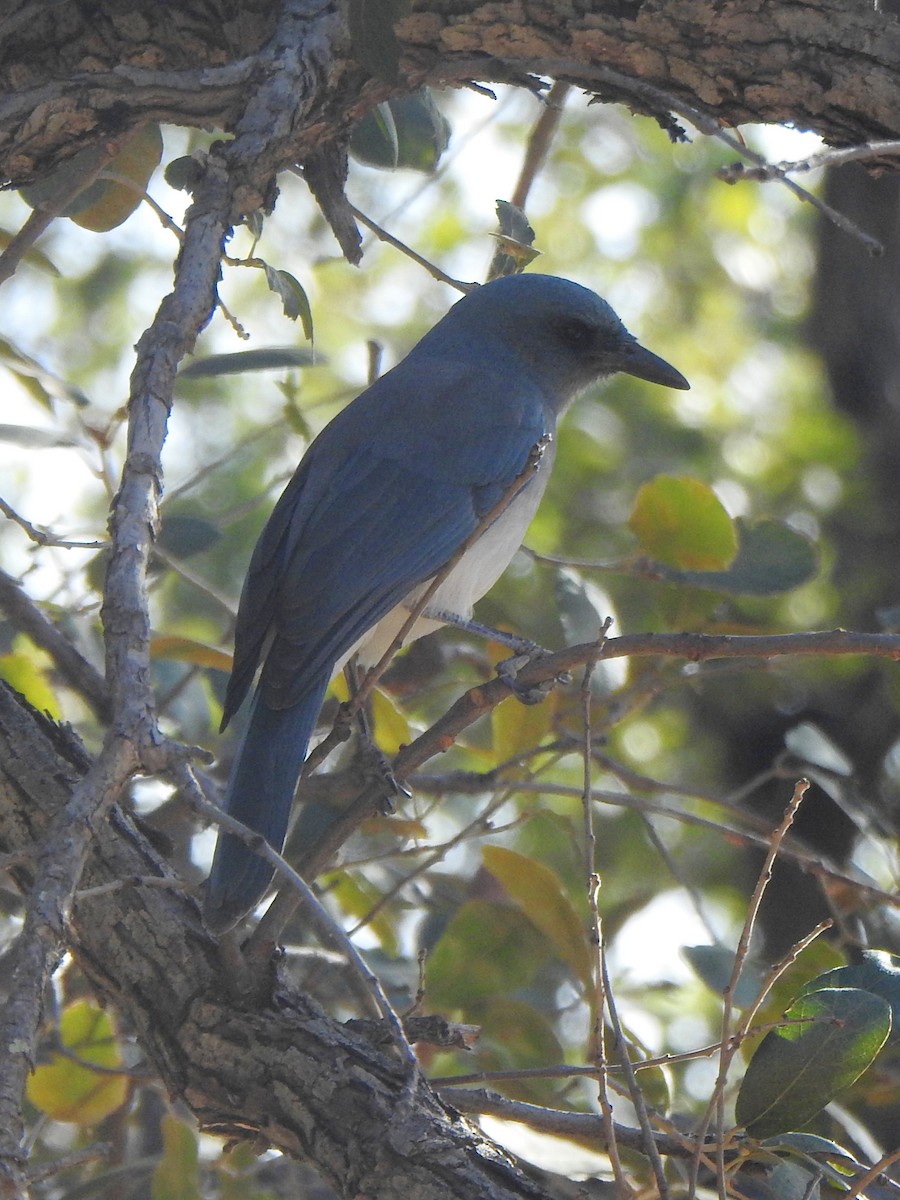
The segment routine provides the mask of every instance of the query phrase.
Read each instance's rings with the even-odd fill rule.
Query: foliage
[[[450,748],[435,772],[408,780],[413,794],[397,815],[369,822],[350,842],[340,871],[326,877],[326,900],[404,1009],[422,988],[422,1008],[481,1028],[475,1049],[420,1052],[429,1072],[446,1083],[478,1072],[503,1094],[575,1113],[598,1111],[598,1065],[605,1054],[619,1120],[623,1047],[600,1021],[601,939],[630,1058],[651,1060],[637,1079],[664,1124],[695,1129],[717,1101],[747,1133],[727,1140],[729,1188],[755,1169],[779,1195],[839,1194],[855,1165],[852,1126],[832,1097],[865,1122],[879,1106],[896,1114],[896,1086],[878,1051],[889,1056],[895,968],[886,957],[862,973],[845,930],[896,889],[893,829],[861,820],[841,861],[822,861],[821,888],[844,927],[828,946],[811,941],[769,973],[764,930],[756,930],[756,987],[730,998],[763,1026],[741,1032],[753,1055],[717,1084],[704,1047],[717,1046],[734,950],[772,825],[754,809],[755,795],[774,785],[783,808],[804,770],[832,797],[850,791],[852,770],[823,731],[801,720],[807,696],[873,669],[854,660],[762,665],[633,658],[607,662],[533,709],[507,700]],[[678,394],[620,378],[581,399],[561,432],[556,472],[523,554],[481,607],[480,618],[555,647],[594,639],[610,614],[614,631],[795,632],[844,622],[827,528],[834,511],[865,501],[858,432],[830,407],[820,365],[802,341],[816,242],[808,214],[785,192],[715,181],[723,150],[703,140],[672,148],[652,123],[572,100],[526,208],[542,255],[531,268],[581,278],[605,295],[632,329],[691,378],[692,391]],[[152,569],[153,671],[160,716],[168,733],[216,753],[223,780],[240,728],[218,737],[233,615],[243,570],[266,513],[310,438],[373,373],[398,358],[454,297],[396,250],[369,239],[362,274],[345,265],[299,180],[286,178],[277,210],[261,229],[236,231],[221,285],[222,308],[181,374],[166,455],[166,488]],[[43,536],[10,519],[1,531],[4,561],[83,653],[99,665],[106,512],[123,463],[128,352],[164,294],[178,239],[145,204],[103,239],[58,221],[6,292],[1,359],[16,408],[4,427],[4,501]],[[458,280],[482,278],[491,256],[495,196],[509,195],[538,102],[510,90],[497,99],[447,94],[412,131],[401,106],[382,107],[364,157],[382,164],[433,169],[454,129],[441,172],[426,177],[354,165],[349,188],[355,203]],[[38,1066],[28,1098],[48,1119],[35,1133],[36,1158],[49,1157],[65,1139],[55,1122],[146,1121],[146,1107],[118,1113],[128,1090],[124,1075],[91,1073],[125,1063],[110,1020],[81,996],[90,982],[69,962],[55,984],[69,1004],[47,1026],[49,1063]],[[376,740],[390,756],[440,716],[460,692],[489,678],[495,649],[453,630],[401,657],[374,700]],[[227,1160],[166,1114],[151,1187],[155,1198],[198,1195],[198,1153],[223,1194],[243,1171],[262,1194],[250,1161]],[[0,670],[37,704],[76,724],[91,747],[104,733],[80,696],[8,621]],[[139,786],[132,798],[140,813],[188,851],[181,870],[198,881],[208,863],[210,838],[160,784]],[[772,753],[741,775],[734,763],[743,720],[753,710],[793,714]],[[204,139],[165,129],[164,163],[201,149]],[[185,197],[155,174],[149,192],[179,222]],[[11,231],[25,214],[21,199],[1,197],[0,219]],[[89,229],[111,226],[92,202],[72,218]],[[344,990],[322,1001],[341,1014],[351,1009]],[[675,951],[699,940],[715,953],[681,957]],[[666,1168],[678,1186],[690,1171],[674,1156]],[[788,837],[778,848],[788,862],[803,850]],[[897,710],[898,693],[883,672],[885,702]],[[378,51],[382,72],[392,70],[389,44]],[[87,1044],[73,1014],[91,1016]],[[297,921],[287,937],[302,943],[309,932]],[[356,5],[357,20],[372,19],[373,5]],[[594,913],[592,873],[602,881]]]

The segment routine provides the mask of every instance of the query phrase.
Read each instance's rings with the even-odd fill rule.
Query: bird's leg
[[[523,703],[529,705],[539,703],[557,686],[571,683],[571,676],[567,671],[554,678],[531,687],[522,687],[517,682],[517,674],[529,664],[553,653],[533,641],[519,635],[500,630],[444,610],[426,608],[423,615],[461,629],[505,646],[513,651],[513,656],[497,664],[496,671],[499,678],[506,682],[515,696]]]
[[[476,636],[502,644],[519,656],[539,657],[551,653],[536,643],[519,635],[494,628],[452,612],[427,606],[422,615],[433,620],[452,625]]]
[[[395,811],[395,798],[401,796],[408,799],[413,794],[395,777],[388,758],[376,745],[371,732],[370,717],[366,703],[357,710],[355,716],[360,742],[363,775],[377,785],[382,795],[382,815],[389,815]],[[345,668],[345,674],[351,698],[356,694],[365,672],[355,657]]]

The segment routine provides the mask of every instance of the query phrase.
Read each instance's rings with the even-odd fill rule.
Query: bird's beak
[[[628,344],[619,354],[616,369],[621,372],[664,386],[680,390],[690,390],[690,384],[680,372],[663,359],[634,341]]]

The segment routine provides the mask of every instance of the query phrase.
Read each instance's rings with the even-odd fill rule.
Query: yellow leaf
[[[54,720],[60,720],[62,716],[61,708],[47,674],[40,664],[41,654],[33,653],[13,652],[0,657],[0,676],[13,688],[21,693],[36,710],[48,713]]]
[[[95,185],[96,199],[86,207],[71,215],[70,219],[83,228],[98,232],[108,231],[123,223],[139,205],[150,178],[161,159],[163,146],[159,125],[148,124],[141,129],[104,168],[104,172],[120,178],[113,179],[98,179]]]
[[[336,876],[331,892],[346,913],[358,920],[363,919],[382,897],[382,893],[361,875],[344,872]],[[383,909],[368,925],[388,954],[395,955],[398,951],[396,930],[387,910]]]
[[[376,688],[371,695],[371,706],[374,728],[375,739],[379,748],[390,757],[395,756],[403,745],[407,744],[413,739],[413,735],[406,717],[385,693]]]
[[[500,846],[486,845],[483,849],[483,862],[488,871],[494,875],[536,928],[551,942],[558,957],[570,966],[589,994],[592,986],[592,960],[584,923],[568,898],[558,877],[550,868],[515,851]]]
[[[233,660],[231,655],[214,647],[191,638],[169,635],[156,637],[151,640],[150,649],[151,658],[186,662],[198,666],[230,672]]]
[[[498,762],[503,762],[531,750],[538,745],[552,729],[553,720],[559,703],[558,693],[553,692],[539,704],[524,705],[511,697],[494,708],[491,715],[492,729],[492,743]]]
[[[196,1134],[192,1127],[171,1114],[165,1114],[160,1124],[163,1143],[163,1153],[153,1173],[151,1184],[151,1200],[197,1200],[201,1196],[198,1163],[198,1142]]]
[[[59,1040],[72,1057],[55,1051],[49,1063],[37,1067],[27,1082],[27,1095],[30,1102],[55,1120],[86,1125],[97,1123],[120,1107],[127,1098],[129,1090],[128,1075],[93,1071],[90,1064],[114,1070],[121,1066],[121,1058],[113,1024],[108,1014],[85,1000],[70,1005],[60,1017]]]
[[[628,525],[639,541],[643,553],[667,565],[686,570],[721,570],[729,565],[737,554],[738,540],[734,524],[713,490],[699,480],[687,477],[661,475],[640,487]]]

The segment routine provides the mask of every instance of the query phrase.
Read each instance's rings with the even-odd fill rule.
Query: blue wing
[[[314,442],[274,511],[256,549],[245,586],[237,628],[235,666],[225,708],[228,716],[237,708],[271,639],[262,684],[266,703],[277,709],[297,704],[366,631],[448,561],[524,467],[532,448],[545,432],[546,420],[540,398],[531,392],[506,405],[496,402],[505,382],[501,372],[485,368],[476,375],[452,365],[431,362],[424,386],[420,371],[412,373],[418,388],[425,387],[427,398],[411,398],[399,367],[345,409]]]

